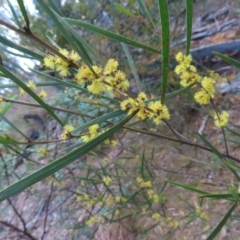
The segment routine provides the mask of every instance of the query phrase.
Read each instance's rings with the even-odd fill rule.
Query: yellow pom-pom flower
[[[90,93],[98,95],[99,94],[103,93],[106,89],[106,87],[104,83],[103,85],[102,78],[98,78],[100,79],[95,79],[92,83],[91,85],[87,86],[87,88]]]
[[[114,59],[109,59],[104,69],[104,75],[108,75],[114,73],[116,70],[117,72],[117,69],[119,65],[118,61],[117,61]]]
[[[112,179],[111,178],[107,176],[108,177],[103,177],[103,181],[106,186],[108,186],[112,184]]]
[[[34,80],[29,80],[27,84],[26,85],[31,89],[36,89],[36,84],[32,81]]]
[[[49,55],[43,59],[44,63],[45,66],[51,69],[54,69],[55,67],[56,62],[56,58],[54,56],[50,55]]]
[[[170,117],[170,115],[167,107],[165,106],[167,105],[162,105],[160,101],[155,101],[157,102],[152,102],[148,104],[148,108],[152,111],[149,111],[148,117],[154,121],[157,125],[161,123],[163,119],[169,119]]]
[[[39,93],[38,96],[41,98],[45,98],[47,96],[47,92],[46,91],[42,89]]]
[[[201,85],[205,91],[209,94],[211,98],[213,98],[215,94],[215,88],[214,86],[215,82],[212,78],[208,77],[204,77],[201,82]]]
[[[78,53],[72,50],[72,52],[71,50],[68,57],[70,61],[74,63],[78,63],[81,59],[81,58]]]
[[[194,94],[194,98],[196,102],[202,105],[204,105],[209,104],[211,99],[209,94],[207,93],[203,90],[200,91]]]
[[[74,129],[75,128],[71,125],[65,125],[64,128],[65,132],[69,133],[73,131]]]
[[[214,119],[214,123],[216,127],[220,128],[225,126],[227,125],[229,120],[229,116],[230,116],[228,112],[224,111],[221,113],[216,113],[216,112],[212,114]]]

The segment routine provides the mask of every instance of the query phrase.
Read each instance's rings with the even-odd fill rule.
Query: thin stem
[[[46,212],[45,216],[44,221],[43,231],[41,239],[42,240],[44,239],[44,236],[46,232],[46,224],[48,215],[49,207],[50,200],[53,192],[53,182],[52,180],[51,186],[50,193],[48,197],[46,205],[47,205],[46,208]]]
[[[9,186],[10,184],[9,177],[8,168],[6,163],[3,157],[2,153],[0,153],[0,157],[3,163],[3,166],[5,170],[5,173],[7,181],[7,185]]]
[[[6,102],[10,102],[18,104],[30,106],[40,108],[44,108],[40,105],[36,104],[23,101],[15,100],[4,97],[0,97]],[[55,107],[48,105],[51,109],[59,111],[66,112],[72,114],[79,115],[85,117],[87,117],[92,119],[96,118],[90,115],[78,112],[65,109],[57,107]]]
[[[188,141],[190,141],[186,138],[173,128],[172,127],[166,120],[163,120],[163,121],[173,133],[181,142],[183,138],[184,140]]]
[[[2,25],[12,30],[17,33],[26,37],[38,43],[51,52],[58,56],[62,59],[67,62],[73,67],[77,69],[79,68],[79,66],[70,61],[70,60],[63,55],[57,50],[53,47],[44,41],[39,38],[39,37],[32,33],[30,29],[24,28],[23,27],[24,31],[15,27],[14,25],[8,23],[1,19],[0,20],[0,25]]]
[[[24,233],[26,230],[27,232],[26,225],[25,221],[15,207],[12,203],[10,199],[7,199],[7,200],[9,204],[12,208],[15,213],[18,217],[22,223],[24,229]]]
[[[224,128],[221,128],[222,130],[223,137],[225,146],[226,154],[229,155],[228,146],[227,144],[225,132]]]
[[[214,152],[211,149],[206,147],[199,144],[194,143],[182,140],[181,141],[177,139],[165,136],[160,134],[149,132],[148,130],[144,131],[139,129],[131,128],[126,126],[122,128],[124,128],[130,131],[136,132],[152,136],[158,137],[171,141],[176,142],[187,145],[195,147],[211,152]],[[224,157],[228,158],[236,162],[240,163],[240,160],[228,154],[225,154],[221,153]]]
[[[23,231],[15,226],[7,222],[3,221],[0,220],[0,224],[1,224],[5,226],[13,229],[14,231],[19,232],[23,234],[29,238],[29,239],[34,240],[38,240],[32,236],[29,232],[25,231]]]

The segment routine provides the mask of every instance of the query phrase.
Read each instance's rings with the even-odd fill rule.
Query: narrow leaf
[[[43,55],[36,53],[36,51],[32,51],[13,42],[1,36],[0,37],[0,42],[5,45],[12,48],[17,50],[21,52],[29,55],[41,61],[43,59]]]
[[[229,187],[229,191],[234,198],[235,200],[239,202],[239,197],[237,191],[236,191],[234,186],[230,185]]]
[[[190,51],[191,40],[192,34],[192,26],[193,10],[193,0],[186,0],[186,26],[187,24],[186,33],[186,55],[188,55]]]
[[[124,51],[126,55],[131,69],[136,83],[138,90],[140,93],[142,90],[141,83],[139,77],[138,72],[137,74],[137,70],[134,63],[131,55],[126,45],[127,44],[121,43],[123,47]]]
[[[19,6],[22,14],[24,18],[26,25],[27,28],[30,24],[26,9],[24,5],[23,0],[17,0]]]
[[[85,144],[62,157],[52,162],[46,166],[15,183],[7,187],[1,191],[0,192],[0,201],[2,201],[24,190],[34,184],[40,181],[58,171],[74,161],[90,151],[94,148],[101,143],[111,135],[118,130],[126,123],[136,114],[134,113],[123,120],[105,132],[94,139]]]
[[[139,7],[144,16],[146,17],[148,21],[152,26],[154,29],[154,23],[151,17],[151,14],[150,14],[146,5],[144,1],[142,0],[137,0]]]
[[[58,15],[62,17],[63,16],[61,12],[57,6],[55,4],[53,0],[48,0],[49,3],[51,7]]]
[[[7,137],[8,136],[3,137],[5,136],[0,136],[0,144],[6,145],[9,144],[15,144],[15,142]]]
[[[208,237],[206,240],[213,240],[221,230],[224,225],[225,225],[227,221],[230,217],[232,213],[237,206],[237,202],[234,202],[232,206],[224,217],[213,231]]]
[[[239,168],[226,160],[222,154],[208,141],[205,137],[199,134],[198,135],[201,139],[213,152],[214,153],[219,157],[219,158],[227,167],[235,176],[238,180],[239,182],[240,180],[240,178],[237,172],[238,170],[239,172]]]
[[[232,194],[226,193],[228,194],[222,193],[218,194],[205,194],[199,197],[200,198],[209,198],[218,200],[222,199],[229,200],[233,200],[233,198]],[[240,194],[238,194],[239,195],[240,197]]]
[[[161,54],[159,53],[161,52],[153,48],[138,42],[134,41],[130,39],[114,33],[112,32],[96,26],[92,24],[90,24],[80,20],[71,19],[67,18],[64,18],[68,23],[74,25],[83,27],[91,31],[93,31],[101,34],[110,38],[133,46],[138,47],[151,52],[157,53]]]
[[[90,126],[95,124],[99,124],[109,119],[116,117],[118,117],[123,114],[127,114],[123,111],[121,110],[118,110],[111,112],[104,115],[88,122],[84,124],[83,125],[76,128],[72,131],[73,133],[78,132],[84,129],[85,129]]]
[[[168,5],[167,0],[158,0],[159,6],[159,10],[161,22],[161,26],[162,30],[161,29],[162,43],[162,72],[161,91],[161,103],[164,104],[165,96],[167,87],[168,79],[169,63],[170,43],[170,28],[168,10]]]
[[[71,34],[75,41],[78,45],[79,48],[81,52],[80,51],[80,55],[83,60],[89,67],[93,72],[92,66],[93,64],[93,62],[90,57],[83,45],[82,43],[74,33],[71,33]]]
[[[237,132],[233,130],[228,127],[225,127],[228,131],[237,136],[240,137],[240,134]]]
[[[118,10],[123,13],[131,17],[136,17],[133,13],[128,10],[121,5],[117,3],[114,3],[114,4],[117,9]]]
[[[46,1],[38,0],[37,0],[38,4],[43,8],[44,12],[46,12],[50,18],[54,23],[59,30],[60,30],[62,34],[68,42],[72,48],[74,50],[79,53],[79,51],[78,47],[75,42],[72,38],[69,32],[63,25],[60,21],[57,14],[44,2]]]
[[[18,16],[13,6],[9,0],[7,0],[9,6],[12,13],[15,24],[19,27],[17,28],[21,29],[22,27],[22,26],[18,18]]]
[[[194,192],[202,194],[208,194],[208,192],[203,191],[188,185],[180,184],[179,183],[168,180],[165,181],[173,185],[184,188],[184,189]]]
[[[22,136],[27,139],[29,138],[20,130],[10,121],[1,113],[0,114],[0,118],[2,118],[11,128],[17,132]]]
[[[231,58],[219,53],[215,52],[212,53],[226,62],[238,68],[239,70],[240,68],[240,62],[236,60]]]
[[[92,54],[95,59],[95,61],[99,61],[100,63],[104,64],[102,60],[97,54],[91,46],[80,36],[78,32],[71,27],[65,20],[54,12],[53,12],[54,14],[57,18],[60,24],[64,25],[63,26],[66,30],[68,34],[71,39],[68,40],[72,41],[74,40],[74,42],[74,43],[77,48],[76,50],[83,59],[89,59],[85,62],[89,67],[93,72],[91,64],[92,60],[90,62],[90,57],[85,49],[85,48]],[[77,38],[77,43],[76,41]],[[74,39],[73,38],[74,35]]]

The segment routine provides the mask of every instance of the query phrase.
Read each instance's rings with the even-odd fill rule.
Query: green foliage
[[[1,45],[20,51],[14,55],[41,61],[42,69],[31,69],[31,73],[38,79],[36,86],[22,75],[12,71],[4,64],[0,65],[1,77],[9,79],[12,83],[1,86],[0,89],[13,89],[18,94],[0,95],[1,118],[0,129],[3,133],[0,137],[1,150],[0,157],[0,201],[7,200],[19,218],[18,211],[12,205],[10,199],[17,194],[36,194],[39,185],[51,185],[51,192],[47,198],[48,206],[52,199],[65,202],[70,198],[64,218],[71,219],[66,227],[78,235],[90,239],[99,234],[99,230],[116,232],[116,227],[127,225],[130,240],[130,234],[145,239],[171,238],[179,235],[185,226],[198,225],[200,234],[204,226],[212,226],[205,231],[210,236],[206,239],[214,239],[230,219],[239,201],[239,159],[231,154],[229,142],[230,136],[234,136],[235,143],[239,143],[239,132],[231,126],[226,127],[229,115],[217,108],[213,101],[215,94],[215,78],[211,75],[207,77],[199,75],[188,54],[190,50],[192,26],[193,2],[186,0],[186,55],[179,53],[175,56],[178,63],[173,74],[170,44],[171,37],[169,15],[171,11],[168,1],[159,0],[151,2],[140,0],[121,3],[104,1],[105,24],[96,20],[100,3],[93,1],[68,2],[60,10],[53,0],[37,1],[40,16],[30,16],[25,7],[27,2],[18,0],[19,11],[8,1],[14,24],[0,20],[0,24],[10,29],[21,36],[20,43],[9,39],[4,32],[0,39]],[[208,136],[195,129],[190,129],[188,121],[186,129],[180,129],[184,113],[177,103],[184,106],[185,100],[193,104],[194,99],[202,112],[212,117],[224,151]],[[233,187],[229,182],[227,194],[221,187],[212,188],[194,180],[185,185],[181,174],[197,169],[195,173],[199,174],[204,164],[213,166],[217,171],[223,170],[236,179]],[[38,135],[34,136],[37,127],[31,129],[30,137],[28,131],[15,123],[11,117],[14,113],[13,104],[40,109],[44,112],[44,118],[35,113],[23,113],[24,109],[19,110],[26,122],[34,120],[33,126],[38,121]],[[221,222],[210,221],[205,202],[211,211],[217,211],[212,201],[224,200],[232,205],[222,213]],[[148,86],[147,78],[149,73],[157,76],[155,80],[162,90],[158,91]],[[215,53],[221,59],[239,68],[239,62],[223,55]],[[169,93],[172,74],[180,83]],[[21,233],[34,240],[21,217],[24,229]],[[169,210],[173,205],[180,214],[174,214]],[[48,94],[44,89],[54,85],[58,90],[52,88]],[[9,128],[17,134],[12,137],[8,134]],[[44,233],[40,239],[44,239],[47,217],[44,221]],[[166,169],[165,164],[173,165],[173,169]],[[122,34],[127,21],[129,29]],[[176,167],[172,162],[177,155]],[[6,48],[6,56],[11,51]],[[83,217],[76,216],[76,212]]]

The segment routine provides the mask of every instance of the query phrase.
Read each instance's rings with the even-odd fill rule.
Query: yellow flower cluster
[[[209,104],[214,97],[216,92],[215,88],[215,84],[217,80],[222,81],[226,81],[226,79],[221,79],[220,76],[212,71],[210,72],[209,77],[203,77],[197,74],[196,72],[196,68],[192,65],[191,64],[192,59],[191,54],[187,56],[180,52],[176,54],[176,61],[179,63],[175,69],[175,73],[179,75],[180,75],[181,80],[180,82],[181,86],[185,87],[192,86],[196,84],[200,87],[200,90],[195,93],[194,96],[195,101],[201,105],[205,105]],[[228,121],[229,115],[226,111],[223,111],[222,114],[214,112],[212,115],[213,117],[215,126],[220,127],[218,128],[223,127],[227,125]]]
[[[42,89],[38,94],[39,97],[41,98],[45,98],[47,96],[47,92],[46,91]]]
[[[159,101],[151,102],[147,105],[146,105],[144,101],[146,101],[147,97],[145,93],[141,92],[140,91],[137,98],[129,98],[123,101],[122,100],[121,106],[120,104],[122,110],[124,110],[128,109],[128,115],[132,114],[132,113],[137,111],[136,117],[137,117],[142,120],[147,119],[152,119],[156,124],[160,124],[161,123],[163,119],[167,119],[171,118],[169,113],[168,108]]]
[[[92,218],[91,216],[87,222],[86,220],[86,226],[89,226],[95,223],[103,223],[104,221],[103,217],[97,216],[92,216]]]
[[[181,86],[186,87],[195,85],[197,83],[201,86],[201,90],[194,94],[194,100],[200,104],[209,104],[211,99],[214,97],[215,91],[215,86],[214,88],[215,80],[211,77],[203,77],[197,74],[197,72],[196,68],[192,65],[191,64],[192,59],[191,55],[187,55],[187,56],[180,52],[176,54],[176,60],[179,64],[176,66],[175,71],[176,74],[180,75],[181,80],[180,82]],[[211,76],[217,76],[212,73],[211,72]]]
[[[153,219],[159,222],[163,222],[166,221],[166,223],[170,226],[168,227],[175,228],[179,227],[179,222],[174,220],[171,218],[170,217],[164,218],[158,213],[153,213],[152,215],[152,219]]]
[[[80,84],[84,83],[88,83],[89,84],[87,88],[90,93],[96,94],[100,94],[106,91],[109,92],[113,92],[113,90],[127,91],[129,87],[129,82],[126,77],[125,73],[119,70],[118,71],[119,62],[114,59],[109,59],[107,63],[104,68],[104,69],[95,65],[90,68],[86,65],[81,66],[78,70],[78,72],[75,77],[75,81]]]
[[[36,88],[36,84],[32,81],[34,80],[29,80],[27,84],[25,85],[28,87],[33,90],[37,89]],[[46,97],[47,95],[46,91],[42,89],[38,94],[39,97],[42,98]],[[24,94],[25,92],[25,90],[21,88],[19,88],[20,95]]]
[[[204,105],[209,104],[211,99],[214,98],[215,92],[215,88],[214,83],[215,85],[215,80],[209,77],[203,77],[201,81],[201,90],[195,93],[194,97],[195,101],[199,103],[200,104]]]
[[[112,179],[111,178],[107,176],[108,177],[103,177],[103,181],[106,186],[108,186],[112,184]]]
[[[115,140],[106,139],[104,142],[104,144],[113,146],[114,147],[118,145],[118,142]]]
[[[153,200],[153,202],[158,203],[159,201],[159,196],[157,194],[156,195],[152,189],[149,189],[147,192],[148,196],[150,200]]]
[[[162,216],[158,213],[153,213],[152,215],[152,219],[157,220],[159,222],[163,220]]]
[[[215,126],[217,126],[219,128],[226,126],[228,124],[229,114],[228,112],[224,111],[221,113],[215,113],[217,112],[212,113],[213,118],[214,120]]]
[[[99,125],[97,124],[95,124],[93,125],[88,128],[89,132],[89,134],[84,135],[81,137],[82,141],[86,143],[86,142],[90,142],[89,141],[94,139],[95,138],[100,134],[103,133],[99,131]]]
[[[45,57],[43,61],[45,66],[51,69],[56,69],[54,70],[58,71],[60,76],[65,77],[71,75],[69,68],[70,63],[74,63],[74,64],[78,63],[81,58],[80,57],[76,52],[72,50],[70,51],[63,49],[60,48],[58,51],[70,61],[68,62],[59,57],[55,55],[50,55],[50,54]]]
[[[179,222],[172,219],[173,218],[167,217],[166,222],[167,220],[167,222],[170,227],[175,229],[175,228],[179,227]]]
[[[38,150],[38,154],[39,153],[44,156],[47,156],[47,149],[45,148],[39,148]]]
[[[74,130],[74,127],[71,125],[65,125],[64,127],[64,131],[60,136],[60,137],[62,140],[66,140],[70,138],[71,134],[69,133]]]
[[[119,196],[115,197],[115,202],[118,203],[123,203],[127,202],[127,198],[122,196]]]
[[[27,84],[25,85],[31,89],[34,89],[32,90],[36,89],[36,84],[32,81],[34,80],[29,80]],[[26,91],[21,88],[19,88],[20,95],[24,94],[25,92]]]
[[[199,217],[203,219],[207,220],[209,217],[207,213],[203,211],[201,207],[196,207],[196,212]]]
[[[137,181],[141,188],[152,188],[152,182],[150,181],[144,181],[140,176],[139,178],[138,176]]]
[[[176,60],[179,64],[176,66],[175,71],[176,74],[180,75],[181,80],[180,83],[183,87],[187,87],[192,85],[198,82],[200,82],[201,78],[196,72],[196,70],[195,66],[191,65],[192,57],[191,55],[187,55],[187,56],[180,52],[176,54]]]

